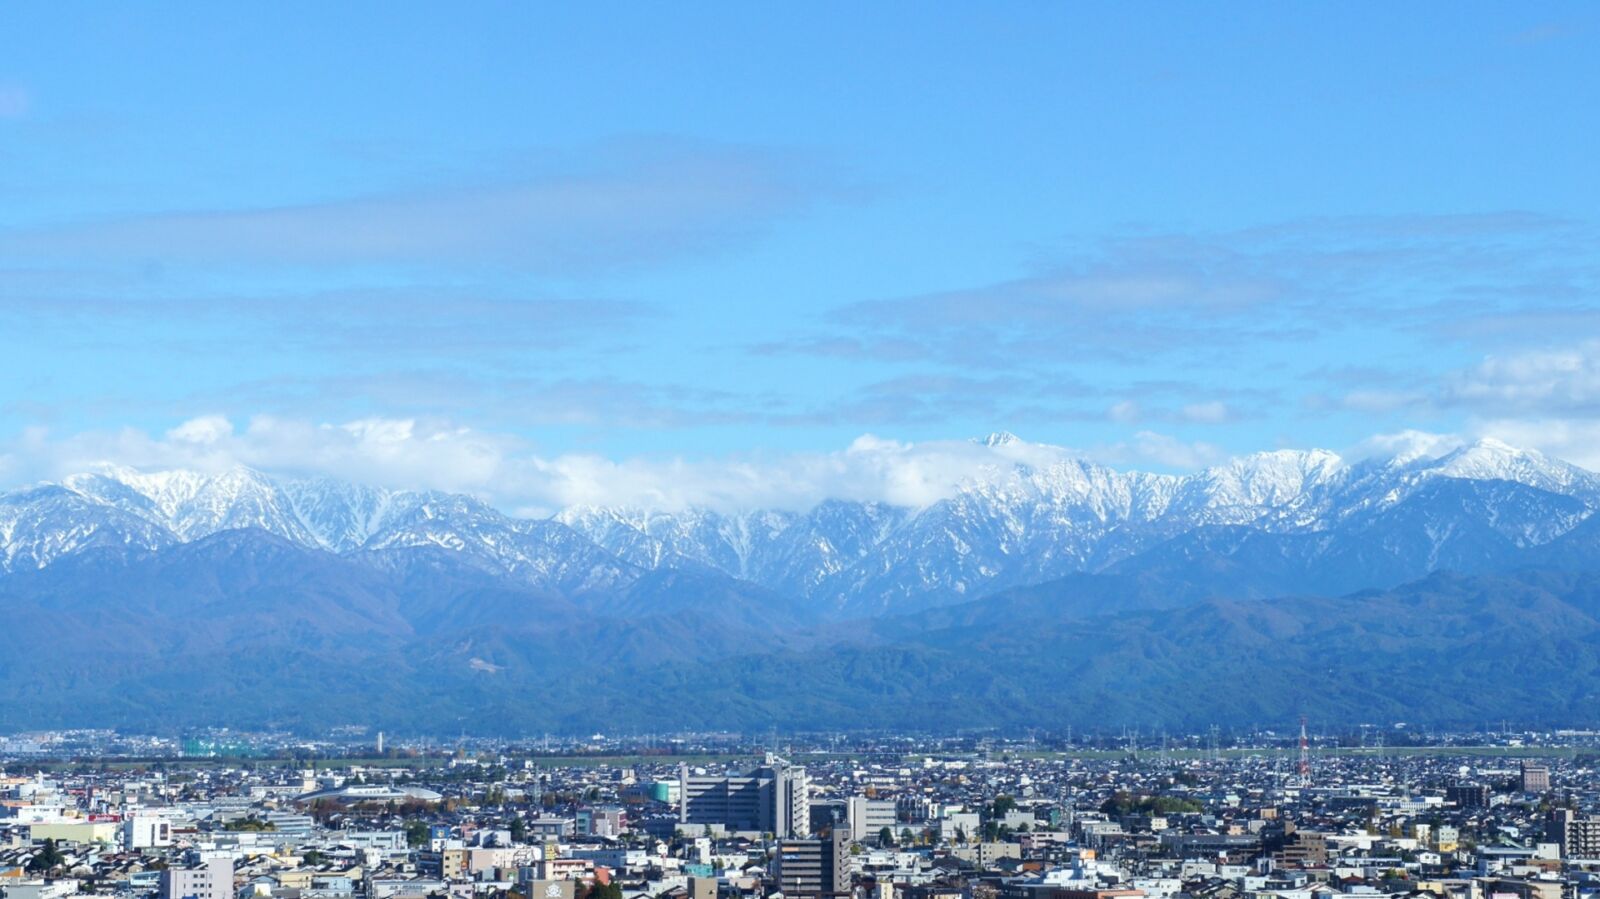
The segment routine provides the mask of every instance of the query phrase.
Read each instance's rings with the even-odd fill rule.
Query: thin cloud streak
[[[959,366],[1021,370],[1060,366],[1067,358],[1134,363],[1154,353],[1213,359],[1244,346],[1287,345],[1327,334],[1376,330],[1425,334],[1431,339],[1471,340],[1521,316],[1538,316],[1530,328],[1555,319],[1600,328],[1592,313],[1600,282],[1594,229],[1584,223],[1524,212],[1311,218],[1230,232],[1129,236],[1099,241],[1062,253],[1040,273],[965,289],[853,303],[837,308],[815,332],[751,346],[751,353],[917,361]]]
[[[118,260],[199,265],[395,266],[409,269],[488,265],[514,271],[554,274],[579,274],[654,265],[718,250],[753,238],[777,220],[838,192],[803,163],[784,154],[754,148],[637,142],[598,149],[587,163],[482,182],[270,207],[176,211],[0,233],[0,255],[104,264]]]

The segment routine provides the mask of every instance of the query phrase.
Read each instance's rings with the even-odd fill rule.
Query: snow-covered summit
[[[1262,451],[1187,475],[1125,471],[999,431],[980,442],[996,452],[973,452],[951,487],[919,506],[834,498],[807,509],[728,509],[573,506],[542,520],[515,519],[469,496],[366,486],[331,478],[281,478],[243,467],[216,471],[147,471],[105,466],[44,486],[0,494],[0,571],[36,568],[89,548],[147,551],[233,529],[257,528],[299,545],[400,565],[406,553],[450,553],[475,569],[548,587],[600,589],[657,569],[697,569],[749,580],[776,591],[868,612],[926,596],[961,597],[1084,571],[1101,571],[1183,535],[1233,527],[1290,540],[1371,526],[1385,514],[1405,523],[1382,544],[1438,560],[1443,543],[1469,532],[1521,547],[1556,539],[1600,507],[1600,476],[1556,459],[1489,440],[1424,454],[1409,450],[1353,462],[1324,449]],[[1472,501],[1432,499],[1461,484],[1479,485]]]
[[[987,447],[1002,447],[1022,443],[1022,439],[1009,431],[1001,430],[989,434],[978,442]]]

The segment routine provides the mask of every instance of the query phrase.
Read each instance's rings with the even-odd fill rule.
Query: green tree
[[[895,845],[895,840],[892,829],[888,826],[883,826],[878,835],[878,841],[880,846],[891,847]]]
[[[426,845],[430,838],[430,828],[426,822],[416,819],[406,822],[405,831],[408,846],[415,848]]]
[[[58,847],[54,839],[46,839],[41,848],[30,860],[27,866],[27,870],[32,873],[40,873],[52,871],[65,863],[65,857]]]
[[[275,831],[276,827],[272,822],[251,816],[237,819],[224,823],[223,829],[232,832],[264,832]]]

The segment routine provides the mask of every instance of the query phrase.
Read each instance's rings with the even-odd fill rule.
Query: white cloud
[[[168,431],[166,436],[175,442],[206,445],[212,445],[233,436],[233,425],[225,416],[213,415],[191,419]]]
[[[180,468],[215,472],[241,465],[285,476],[328,476],[389,488],[432,489],[476,495],[513,514],[537,517],[571,505],[618,505],[670,510],[696,505],[719,509],[779,508],[803,510],[829,498],[922,507],[954,494],[961,485],[1021,466],[1038,467],[1085,457],[1116,466],[1191,471],[1225,462],[1231,455],[1220,446],[1143,429],[1126,440],[1079,450],[1022,441],[989,446],[971,439],[905,442],[865,434],[838,451],[736,454],[705,458],[639,456],[615,460],[593,453],[541,454],[520,438],[429,420],[369,418],[334,424],[256,415],[240,427],[226,417],[210,415],[187,420],[159,435],[132,428],[59,435],[35,426],[0,444],[0,488],[59,478],[112,463],[147,471]],[[1374,436],[1350,449],[1346,457],[1437,457],[1475,437],[1488,436],[1600,470],[1600,421],[1562,419],[1474,421],[1461,435],[1410,430]]]
[[[1587,412],[1600,411],[1600,341],[1588,341],[1574,346],[1542,349],[1489,357],[1475,367],[1459,373],[1448,384],[1445,397],[1451,403],[1483,410],[1499,410],[1517,417],[1529,414]]]
[[[1163,468],[1190,471],[1218,464],[1228,458],[1229,454],[1220,447],[1203,441],[1185,442],[1173,436],[1146,430],[1136,433],[1131,440],[1104,446],[1093,451],[1091,455],[1108,462],[1127,465],[1155,465]]]
[[[1220,401],[1211,401],[1185,405],[1181,411],[1181,416],[1184,420],[1197,423],[1214,424],[1224,423],[1231,420],[1234,416],[1233,410],[1225,403]]]
[[[1122,400],[1112,405],[1108,411],[1108,417],[1113,421],[1126,424],[1134,423],[1140,420],[1143,413],[1139,404],[1132,400]]]
[[[1352,411],[1372,413],[1388,413],[1410,408],[1425,407],[1430,400],[1426,395],[1410,391],[1381,389],[1361,389],[1347,392],[1340,400],[1340,405]]]
[[[513,270],[569,274],[661,263],[721,250],[760,235],[780,219],[842,192],[819,181],[814,165],[791,154],[755,147],[715,145],[660,139],[632,139],[592,146],[570,160],[539,153],[507,173],[475,182],[278,206],[234,209],[189,209],[7,232],[0,236],[0,250],[39,259],[271,265],[492,265]],[[26,109],[26,95],[8,101],[0,86],[0,115]]]
[[[1407,459],[1436,458],[1464,445],[1467,441],[1457,434],[1438,433],[1410,429],[1392,433],[1375,435],[1357,444],[1342,455],[1353,460],[1371,458],[1402,458]]]
[[[0,443],[0,472],[8,485],[59,478],[110,463],[145,470],[184,468],[217,472],[239,465],[291,476],[325,475],[392,488],[434,489],[475,494],[515,514],[540,514],[571,505],[631,505],[667,509],[698,505],[724,509],[766,507],[804,509],[828,497],[922,507],[954,494],[960,484],[1020,465],[1038,467],[1085,456],[1122,464],[1153,464],[1168,468],[1194,468],[1224,459],[1221,449],[1204,443],[1189,444],[1151,431],[1140,431],[1131,440],[1082,452],[1020,440],[991,447],[972,440],[905,442],[864,435],[837,451],[734,454],[715,458],[635,457],[617,460],[590,453],[540,454],[521,439],[436,421],[374,418],[331,424],[261,415],[239,425],[222,416],[210,415],[190,419],[158,435],[132,428],[61,435],[39,428],[28,429],[8,443]]]

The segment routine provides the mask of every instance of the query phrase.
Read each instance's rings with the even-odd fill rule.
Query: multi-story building
[[[163,899],[232,899],[234,884],[234,867],[231,859],[225,856],[214,856],[193,867],[175,867],[161,871],[159,896]]]
[[[848,828],[835,828],[830,835],[820,839],[779,841],[776,854],[774,874],[785,897],[822,897],[848,894],[851,888],[848,847],[850,836]]]
[[[1486,785],[1472,784],[1458,784],[1446,788],[1445,800],[1461,809],[1486,808],[1490,803],[1490,789]]]
[[[1550,774],[1548,765],[1523,762],[1520,771],[1520,788],[1522,792],[1537,793],[1547,792],[1550,788]]]
[[[882,800],[856,796],[848,800],[846,818],[850,831],[858,841],[866,843],[877,843],[884,828],[888,828],[891,834],[897,838],[899,829],[896,801],[886,799]]]
[[[679,823],[712,825],[736,832],[770,833],[780,838],[802,838],[810,834],[809,783],[804,769],[769,754],[763,764],[747,776],[690,776],[686,766],[680,766]]]
[[[123,821],[123,845],[125,849],[136,850],[169,846],[173,844],[171,821],[168,817],[146,814],[131,814]]]
[[[1561,857],[1569,859],[1600,859],[1600,818],[1582,817],[1570,809],[1557,809],[1551,812],[1547,826],[1547,839],[1559,845]]]

